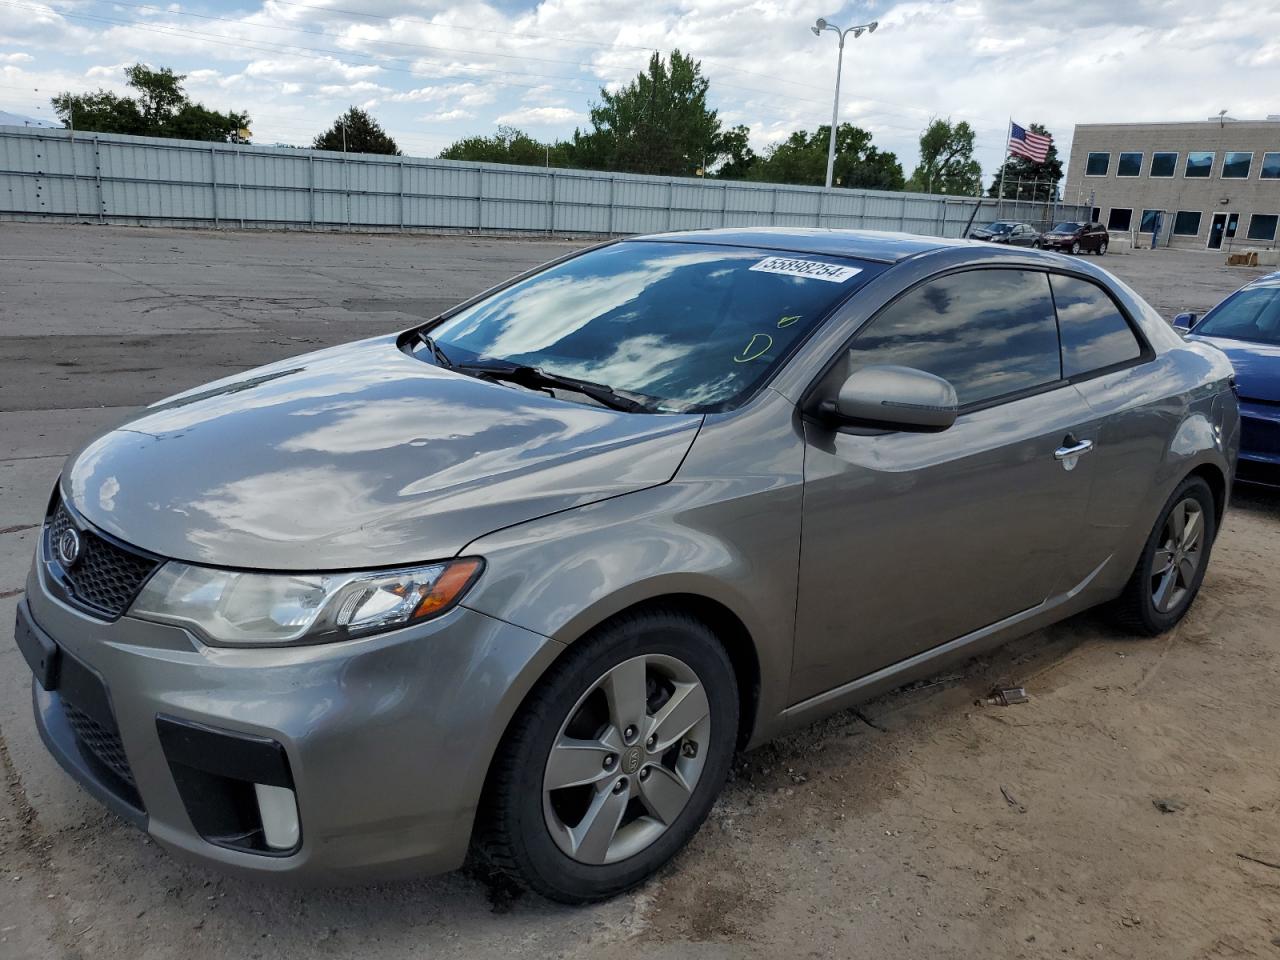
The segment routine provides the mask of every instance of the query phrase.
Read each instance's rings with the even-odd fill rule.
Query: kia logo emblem
[[[59,535],[56,545],[57,556],[62,565],[68,568],[72,567],[80,557],[82,549],[82,542],[78,531],[72,528],[68,528]]]

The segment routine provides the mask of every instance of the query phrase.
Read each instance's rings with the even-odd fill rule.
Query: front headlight
[[[129,616],[184,626],[214,645],[273,646],[330,642],[354,638],[418,622],[445,612],[458,602],[480,573],[484,562],[478,558],[464,558],[418,567],[358,573],[280,574],[229,571],[170,561],[152,576],[131,606]]]

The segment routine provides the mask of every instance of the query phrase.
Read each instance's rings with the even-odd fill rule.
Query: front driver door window
[[[1092,416],[1079,392],[1062,379],[1057,325],[1047,274],[1029,270],[987,269],[955,273],[930,280],[900,296],[858,331],[821,389],[828,389],[860,365],[893,364],[915,367],[950,380],[963,406],[955,425],[940,434],[843,430],[807,421],[802,547],[792,701],[797,702],[1033,608],[1083,577],[1071,552],[1074,529],[1083,517],[1091,476],[1087,455],[1067,469],[1053,456],[1069,433],[1085,440]]]

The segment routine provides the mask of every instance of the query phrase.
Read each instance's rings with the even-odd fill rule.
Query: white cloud
[[[22,52],[7,53],[0,54],[0,63],[7,64],[22,64],[32,62],[34,58],[29,54]]]
[[[398,102],[442,102],[463,107],[477,107],[492,103],[496,98],[496,92],[490,87],[467,82],[466,83],[444,84],[417,88],[396,94],[388,99]]]
[[[517,126],[527,125],[532,126],[562,125],[573,123],[583,123],[586,119],[586,115],[564,107],[525,107],[506,113],[496,118],[496,123]]]
[[[430,113],[419,116],[418,119],[423,122],[434,123],[442,123],[473,118],[474,114],[469,111],[461,109],[454,109],[434,113]]]

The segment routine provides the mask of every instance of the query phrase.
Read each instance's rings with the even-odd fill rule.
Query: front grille
[[[46,556],[58,563],[59,579],[72,600],[92,613],[112,619],[123,614],[145,581],[159,564],[157,560],[118,545],[77,524],[65,506],[60,502],[49,525],[45,546]],[[81,538],[80,556],[69,569],[61,565],[57,552],[59,537],[70,527],[75,527]]]
[[[64,699],[63,704],[65,715],[80,744],[98,760],[132,789],[136,791],[136,784],[118,733],[101,725],[74,705]]]

